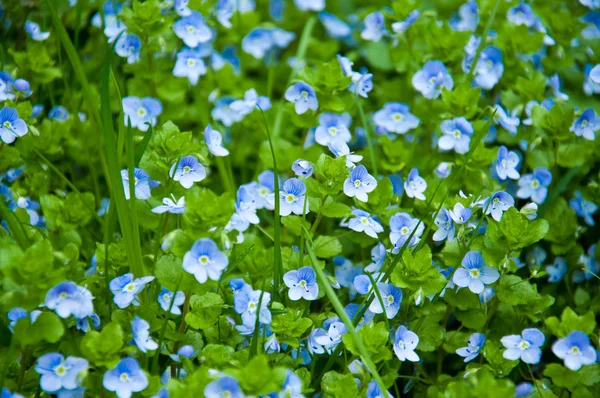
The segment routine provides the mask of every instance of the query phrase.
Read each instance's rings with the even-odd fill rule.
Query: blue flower
[[[132,64],[137,62],[140,60],[141,44],[142,46],[141,40],[137,35],[133,34],[123,33],[117,40],[115,48],[115,52],[121,57],[126,58],[128,64]]]
[[[476,0],[471,0],[459,7],[458,15],[454,16],[449,22],[450,27],[457,31],[475,31],[479,23],[479,15],[478,13],[479,9]]]
[[[591,69],[589,73],[589,79],[593,82],[597,84],[600,84],[600,64],[598,64]]]
[[[299,81],[287,89],[284,96],[286,100],[295,104],[295,110],[297,114],[304,114],[308,109],[317,110],[318,106],[318,102],[315,91],[309,84],[303,81]]]
[[[9,328],[12,333],[14,327],[18,321],[18,320],[26,318],[28,314],[27,311],[20,307],[16,307],[8,311],[7,317],[10,322],[9,323]]]
[[[351,35],[352,31],[349,25],[334,15],[328,12],[322,12],[318,13],[318,16],[325,29],[330,36],[335,39],[343,39],[347,38]]]
[[[564,277],[568,270],[568,266],[566,260],[562,257],[556,257],[553,265],[546,265],[546,271],[549,275],[548,282],[553,283],[560,282]]]
[[[523,2],[509,9],[507,13],[507,19],[511,22],[517,25],[524,25],[528,27],[533,27],[536,22],[536,17],[530,5]]]
[[[462,260],[462,267],[455,270],[452,280],[458,287],[468,287],[473,293],[478,294],[484,290],[485,285],[491,284],[495,282],[499,279],[500,275],[497,269],[487,266],[481,253],[477,251],[469,251]]]
[[[418,362],[420,359],[415,350],[419,342],[419,337],[413,332],[409,330],[404,326],[399,326],[395,333],[393,349],[395,353],[399,360],[403,362],[407,360],[413,362]]]
[[[93,314],[93,297],[90,291],[83,287],[79,286],[73,282],[62,282],[49,290],[45,298],[45,306],[49,309],[53,310],[62,318],[68,318],[71,314],[76,318],[84,318]]]
[[[520,173],[516,170],[519,163],[519,158],[515,151],[511,151],[509,152],[505,145],[501,145],[498,151],[497,160],[495,168],[497,174],[500,180],[505,180],[508,178],[516,180],[520,178]]]
[[[575,198],[569,201],[570,207],[575,211],[578,216],[583,217],[586,224],[590,226],[594,226],[595,224],[593,216],[598,210],[598,206],[593,202],[585,200],[582,195],[580,191],[576,191]]]
[[[193,358],[194,354],[195,356],[195,351],[193,346],[191,345],[185,345],[181,347],[180,347],[176,354],[170,354],[169,356],[173,361],[178,363],[182,362],[182,358],[186,358],[188,359]]]
[[[313,268],[309,266],[305,266],[297,270],[292,270],[286,273],[283,277],[285,285],[289,288],[288,295],[291,300],[296,301],[302,298],[306,300],[316,300],[319,292],[316,274]]]
[[[225,376],[217,380],[213,381],[206,386],[204,390],[204,398],[219,398],[223,397],[240,398],[245,397],[241,390],[238,382],[233,378],[229,376]]]
[[[229,155],[229,151],[223,147],[222,140],[222,136],[220,132],[212,129],[210,124],[204,129],[204,138],[210,152],[215,156],[223,157]],[[206,175],[203,168],[202,168],[204,175],[203,180]],[[187,158],[192,156],[188,156]]]
[[[304,11],[320,11],[324,9],[325,7],[325,0],[294,0],[295,5],[301,10]]]
[[[161,291],[158,296],[158,302],[161,307],[165,311],[169,311],[169,308],[171,308],[170,313],[176,315],[181,315],[181,310],[179,307],[183,304],[185,300],[185,296],[184,292],[180,291],[174,293],[163,287]]]
[[[371,249],[371,258],[372,262],[363,269],[366,271],[372,273],[379,272],[384,264],[386,256],[386,250],[384,245],[380,242],[375,246]]]
[[[126,274],[122,275],[115,278],[109,283],[109,287],[114,296],[113,300],[118,307],[122,309],[127,307],[132,304],[139,307],[138,293],[144,289],[145,285],[156,278],[153,276],[148,276],[134,279],[132,272]]]
[[[455,204],[453,209],[448,211],[449,215],[456,224],[463,224],[469,221],[469,220],[472,215],[472,210],[463,206],[460,202]]]
[[[213,32],[206,24],[201,14],[196,11],[192,11],[189,15],[185,16],[173,23],[173,29],[177,37],[183,40],[186,46],[193,48],[197,47],[200,44],[210,41],[213,37]]]
[[[397,102],[389,102],[384,105],[384,108],[376,112],[373,117],[374,123],[379,127],[391,133],[404,134],[410,130],[415,128],[419,125],[420,120],[410,112],[409,106],[403,103]]]
[[[263,59],[268,52],[277,48],[284,48],[288,46],[291,41],[295,38],[295,34],[278,28],[267,29],[263,28],[255,28],[245,36],[242,41],[242,47],[243,51],[258,59]]]
[[[347,331],[346,325],[338,320],[340,319],[336,317],[334,318],[330,318],[324,322],[323,328],[314,329],[309,338],[309,351],[316,353],[322,353],[326,351],[330,354],[338,345],[342,341],[342,337]]]
[[[191,14],[191,10],[189,8],[189,0],[175,0],[173,6],[176,12],[179,16],[187,16]]]
[[[276,335],[272,333],[266,340],[264,344],[264,349],[267,353],[271,354],[277,352],[277,353],[281,351],[281,346],[278,340]]]
[[[489,302],[495,295],[495,289],[494,289],[490,287],[485,287],[483,291],[479,294],[479,300],[481,304],[485,304]]]
[[[554,95],[558,100],[565,101],[569,99],[569,96],[561,91],[561,85],[560,78],[558,74],[553,74],[548,80],[548,81],[547,85],[551,87],[554,93]]]
[[[352,152],[350,152],[350,149],[346,143],[341,141],[336,141],[330,143],[327,145],[331,152],[337,157],[346,156],[346,167],[350,168],[354,168],[356,163],[360,162],[364,157],[360,155],[356,155]]]
[[[600,80],[598,77],[598,73],[597,66],[593,67],[589,64],[584,65],[584,81],[583,85],[584,93],[589,96],[600,93]],[[592,75],[592,70],[594,72]]]
[[[583,331],[572,331],[567,337],[557,340],[552,346],[553,353],[558,357],[564,360],[565,366],[571,370],[576,371],[580,369],[584,365],[589,365],[595,363],[597,359],[597,353],[593,346],[590,343],[589,337]]]
[[[487,46],[482,52],[475,66],[474,79],[475,85],[485,90],[490,90],[498,83],[504,72],[503,58],[503,54],[501,50],[494,46]],[[463,72],[469,72],[475,57],[475,52],[466,56],[463,62]]]
[[[585,6],[591,9],[596,9],[600,8],[600,1],[598,0],[579,0],[580,3]]]
[[[154,350],[158,348],[158,344],[150,336],[150,325],[143,319],[135,316],[131,323],[131,327],[134,341],[139,350],[145,353],[149,350]]]
[[[0,70],[0,101],[11,100],[15,98],[15,95],[11,92],[11,88],[13,81],[13,77],[8,73]]]
[[[436,167],[435,172],[436,176],[440,178],[445,178],[449,176],[451,172],[452,166],[452,164],[447,162],[442,162]]]
[[[236,214],[247,224],[258,224],[260,220],[259,219],[256,213],[256,202],[255,197],[252,192],[249,188],[245,186],[241,186],[238,190],[235,208],[236,208]]]
[[[394,396],[388,392],[386,391],[384,396],[384,394],[379,386],[375,380],[371,380],[368,384],[367,388],[366,397],[367,398],[379,398],[383,397],[394,398]]]
[[[223,123],[227,127],[229,127],[235,123],[241,121],[245,117],[238,112],[231,109],[231,105],[235,100],[231,97],[227,96],[219,99],[215,102],[215,108],[211,112],[212,118]]]
[[[36,104],[38,105],[34,105],[32,108],[31,118],[35,118],[39,116],[44,110],[44,106],[40,104]],[[0,96],[1,94],[1,88],[0,90]],[[1,80],[0,83],[1,85]]]
[[[19,117],[16,109],[8,107],[3,107],[0,111],[0,137],[4,143],[9,144],[15,141],[16,137],[21,137],[27,134],[28,130],[27,124],[21,119]]]
[[[301,215],[304,213],[305,201],[306,187],[304,182],[297,178],[289,178],[283,185],[283,187],[279,194],[280,196],[280,216],[287,216],[291,214]],[[269,203],[274,204],[274,193],[269,193],[268,197]],[[309,205],[306,201],[306,206],[305,213],[309,213]]]
[[[171,167],[169,174],[174,181],[178,181],[186,189],[191,188],[195,182],[199,182],[206,178],[206,172],[204,166],[200,164],[196,157],[192,155],[188,155],[183,157]]]
[[[218,281],[222,273],[228,265],[228,257],[222,252],[218,248],[216,244],[212,239],[202,238],[195,242],[189,251],[184,255],[183,262],[183,269],[188,272],[194,275],[196,279],[200,284],[204,283],[209,279]]]
[[[241,315],[243,324],[249,327],[254,327],[256,321],[257,313],[258,311],[259,321],[263,324],[270,324],[272,319],[271,313],[268,308],[271,298],[271,294],[267,292],[263,292],[260,290],[244,290],[234,296],[234,306],[235,312]],[[260,300],[261,304],[260,309],[258,308]],[[261,299],[261,294],[262,296],[262,302]]]
[[[140,392],[144,390],[148,387],[148,379],[146,375],[139,365],[136,359],[128,357],[120,360],[117,366],[105,372],[103,378],[103,385],[106,390],[115,392],[118,398],[130,398],[133,392]]]
[[[9,87],[10,91],[15,94],[16,97],[27,98],[31,95],[33,91],[31,89],[30,84],[27,80],[23,79],[17,79],[13,82],[12,87]]]
[[[381,295],[381,302],[377,296],[376,296],[371,303],[369,310],[377,315],[385,312],[387,319],[393,319],[399,311],[403,296],[401,289],[391,284],[380,282],[376,285],[380,297]]]
[[[409,13],[405,20],[403,21],[395,22],[391,24],[392,30],[396,33],[403,33],[417,20],[420,15],[420,11],[417,9]]]
[[[521,359],[524,363],[531,364],[538,364],[541,358],[542,352],[540,348],[545,342],[545,336],[539,329],[533,328],[523,329],[522,335],[514,335],[504,336],[501,340],[501,342],[506,349],[503,353],[503,358],[510,360],[517,360]]]
[[[404,190],[408,197],[413,198],[413,197],[420,200],[426,200],[424,193],[427,187],[427,182],[421,177],[419,175],[418,169],[414,168],[410,172],[407,179],[404,184]]]
[[[548,99],[543,100],[541,104],[534,100],[528,102],[525,107],[525,111],[527,118],[522,120],[522,124],[529,126],[533,125],[533,118],[532,120],[533,109],[537,106],[541,106],[549,111],[555,104],[554,100],[548,98]]]
[[[596,244],[590,246],[587,252],[587,255],[581,255],[577,262],[579,266],[584,265],[573,273],[573,281],[576,283],[580,283],[586,280],[590,280],[600,273],[600,261],[596,261],[595,256],[595,252]]]
[[[495,108],[494,121],[506,130],[513,136],[517,133],[517,129],[520,124],[520,120],[516,115],[516,109],[510,116],[500,105],[496,105]]]
[[[150,175],[143,170],[139,168],[134,168],[134,194],[135,198],[142,200],[146,200],[151,198],[151,189],[156,187],[159,185],[159,181],[150,180]],[[128,201],[131,197],[130,193],[129,174],[128,169],[122,169],[121,174],[125,196]]]
[[[76,324],[76,329],[79,330],[83,331],[85,333],[89,332],[93,326],[96,330],[100,329],[101,324],[101,320],[97,314],[94,313],[88,317],[79,319],[77,319]],[[91,321],[91,326],[90,324]]]
[[[446,239],[450,242],[454,240],[456,229],[452,218],[449,211],[442,207],[439,212],[434,222],[438,229],[433,236],[433,240],[437,242],[442,241]]]
[[[279,396],[287,398],[304,398],[304,395],[302,395],[302,383],[299,377],[291,370],[287,368],[286,374],[286,378],[283,385],[283,390],[279,394]]]
[[[491,214],[493,219],[499,222],[502,216],[503,212],[514,205],[514,198],[509,194],[503,191],[499,191],[494,194],[491,198],[484,199],[481,203],[482,209],[487,209],[484,214],[488,215]]]
[[[574,121],[570,129],[570,131],[575,133],[576,136],[584,138],[591,141],[595,141],[595,132],[600,129],[600,118],[592,108],[588,108]]]
[[[207,71],[206,66],[199,52],[188,49],[182,49],[177,55],[177,59],[173,71],[173,76],[180,77],[187,77],[191,86],[196,86],[200,77],[206,74]]]
[[[257,92],[253,87],[245,92],[243,100],[236,100],[232,102],[230,106],[232,110],[238,112],[240,115],[245,116],[249,114],[255,110],[257,106],[263,111],[269,110],[272,106],[269,98],[265,96],[258,96]]]
[[[364,27],[361,33],[361,37],[366,40],[371,41],[378,42],[383,36],[385,32],[384,18],[383,14],[379,11],[375,11],[375,12],[368,14],[365,18],[363,22]]]
[[[419,219],[411,217],[408,213],[400,212],[390,218],[390,233],[389,238],[394,247],[399,249],[400,247],[404,246],[412,232],[417,228],[408,245],[410,247],[415,245],[420,241],[420,237],[424,230],[424,225]]]
[[[21,394],[15,393],[17,392],[13,393],[6,387],[3,387],[0,391],[0,398],[24,398]]]
[[[49,38],[50,34],[50,32],[42,32],[40,27],[38,23],[27,20],[25,23],[25,30],[34,41],[44,41]]]
[[[131,127],[136,128],[143,132],[148,131],[148,124],[155,126],[157,122],[157,118],[162,112],[162,106],[159,100],[151,97],[146,97],[140,98],[132,96],[122,98],[122,103],[124,115],[124,122],[126,127],[131,122]]]
[[[171,198],[165,197],[162,201],[163,205],[160,205],[150,210],[154,213],[161,214],[167,212],[174,214],[183,214],[185,207],[185,196],[182,196],[179,200],[175,201],[175,197]]]
[[[528,382],[522,382],[517,385],[515,389],[515,397],[528,397],[533,391],[533,384]]]
[[[60,353],[49,353],[38,358],[34,367],[35,371],[41,375],[40,382],[40,387],[44,392],[52,394],[62,389],[71,390],[75,389],[80,386],[81,379],[80,375],[88,369],[89,365],[88,361],[85,359],[71,356],[66,358]]]
[[[351,213],[355,216],[348,220],[347,224],[342,223],[341,226],[346,226],[351,229],[357,232],[364,232],[369,236],[373,238],[377,239],[378,235],[376,234],[383,232],[384,230],[380,223],[373,219],[369,213],[363,210],[357,209],[353,209]]]
[[[273,211],[273,203],[268,201],[269,194],[274,191],[274,187],[275,177],[273,171],[268,170],[263,172],[257,177],[257,182],[253,182],[247,185],[253,193],[255,198],[255,205],[256,209],[266,208]]]
[[[548,187],[552,180],[552,174],[547,168],[536,168],[533,173],[522,176],[518,182],[519,186],[516,196],[523,199],[531,198],[536,203],[540,204],[544,202],[548,192]]]
[[[298,159],[293,163],[292,167],[292,171],[299,177],[308,178],[312,175],[313,171],[313,167],[309,161],[302,159]]]
[[[348,113],[340,114],[325,112],[319,116],[319,125],[315,131],[315,141],[319,144],[325,146],[335,142],[339,142],[348,143],[352,138],[350,131],[348,129],[352,122],[351,118]]]
[[[455,353],[464,358],[464,362],[469,362],[474,359],[478,356],[485,343],[486,339],[484,334],[478,333],[473,333],[470,337],[468,342],[468,346],[457,349]]]
[[[66,121],[69,117],[70,115],[68,111],[64,106],[58,105],[56,106],[55,106],[49,111],[48,116],[49,119],[59,121],[57,122],[62,122]]]
[[[350,176],[344,181],[343,192],[349,197],[356,197],[359,201],[368,202],[368,193],[372,192],[377,186],[377,180],[369,174],[367,170],[363,165],[359,165],[352,170]]]
[[[450,150],[454,149],[457,153],[462,154],[467,153],[469,149],[470,139],[474,132],[473,128],[470,122],[463,117],[460,117],[449,120],[442,121],[441,128],[443,134],[438,141],[438,147],[443,150]]]
[[[426,99],[434,99],[440,96],[443,88],[450,90],[452,90],[454,83],[444,64],[441,61],[433,60],[427,62],[422,69],[415,73],[412,78],[412,84]]]

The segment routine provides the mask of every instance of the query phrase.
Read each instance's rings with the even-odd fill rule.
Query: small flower
[[[313,171],[313,166],[307,161],[303,159],[298,159],[293,163],[292,167],[292,171],[299,177],[309,178],[312,175]]]
[[[280,216],[287,216],[291,214],[302,215],[304,211],[306,188],[305,183],[297,178],[290,178],[283,184],[283,188],[280,192]],[[274,193],[270,193],[268,201],[272,204],[274,203]],[[306,206],[306,213],[309,213],[309,205],[307,201]]]
[[[126,58],[128,64],[134,64],[140,60],[141,45],[142,45],[141,39],[137,35],[133,34],[123,33],[118,39],[115,48],[115,52],[121,57]],[[124,26],[119,28],[119,33],[124,30]],[[115,37],[119,36],[117,34]]]
[[[188,49],[184,49],[177,54],[177,59],[173,71],[173,76],[180,77],[187,77],[191,86],[196,86],[200,77],[206,74],[207,72],[206,66],[199,52]]]
[[[516,180],[519,179],[520,175],[516,168],[519,163],[519,157],[515,152],[507,150],[506,146],[502,145],[498,150],[497,161],[495,168],[498,176],[500,180],[504,180],[508,178]]]
[[[17,324],[18,320],[23,319],[27,317],[27,311],[20,307],[16,307],[14,308],[10,309],[7,315],[8,320],[10,321],[9,324],[9,328],[11,332],[12,332],[15,325]]]
[[[439,212],[434,222],[438,229],[433,236],[433,240],[437,242],[442,241],[446,239],[450,242],[454,240],[454,237],[456,230],[454,223],[449,211],[442,207]]]
[[[249,226],[249,224],[258,224],[260,221],[256,213],[256,201],[255,197],[250,188],[246,186],[241,186],[237,192],[237,196],[235,208],[236,208],[236,213],[240,218],[240,220]]]
[[[93,326],[96,330],[100,329],[101,324],[101,320],[97,314],[94,313],[90,316],[85,318],[77,319],[76,322],[76,329],[79,330],[83,331],[85,333],[89,332]]]
[[[349,25],[334,15],[328,12],[323,11],[318,14],[319,19],[325,28],[325,29],[330,36],[335,39],[343,39],[347,38],[351,35],[352,31]]]
[[[211,112],[212,118],[223,123],[226,127],[230,127],[235,123],[240,121],[243,119],[243,115],[231,109],[230,105],[235,101],[233,97],[225,96],[215,101],[215,108]]]
[[[566,260],[562,257],[556,257],[553,265],[547,265],[545,269],[549,276],[548,281],[550,283],[556,283],[561,281],[564,277],[568,270],[568,266]]]
[[[561,85],[560,78],[558,74],[553,74],[548,80],[548,81],[547,85],[551,87],[554,93],[554,97],[562,101],[567,101],[569,98],[569,96],[561,91]]]
[[[287,398],[304,398],[304,395],[302,395],[302,383],[300,379],[292,370],[288,369],[286,372],[286,378],[283,385],[283,390],[278,395]]]
[[[62,122],[66,121],[69,117],[70,115],[68,111],[64,106],[60,105],[56,105],[49,111],[48,116],[49,119],[59,121],[57,122]]]
[[[374,220],[369,213],[363,210],[357,209],[353,209],[352,213],[355,217],[348,219],[347,227],[357,232],[365,232],[369,236],[373,238],[377,239],[378,235],[376,234],[383,232],[384,230],[380,223]]]
[[[469,151],[470,138],[473,134],[474,130],[470,122],[463,117],[460,117],[442,122],[441,129],[443,134],[438,141],[438,147],[443,150],[450,150],[454,149],[458,154],[465,154]]]
[[[0,398],[24,398],[22,395],[15,392],[13,393],[6,387],[2,387],[2,388],[0,391]]]
[[[346,156],[346,167],[350,168],[354,168],[356,163],[361,162],[364,157],[360,155],[356,155],[352,152],[350,152],[350,149],[346,143],[341,141],[334,141],[336,142],[329,143],[328,147],[333,154],[337,157]]]
[[[103,377],[103,386],[109,391],[115,392],[118,398],[130,398],[133,392],[140,392],[144,390],[148,387],[148,379],[146,375],[139,365],[136,359],[128,357],[120,360],[116,367],[106,371]]]
[[[571,370],[576,371],[580,369],[583,365],[587,365],[595,363],[597,359],[597,353],[593,346],[590,343],[589,337],[584,333],[580,331],[572,331],[568,336],[557,341],[552,346],[552,352],[558,357],[564,360],[565,366]]]
[[[131,122],[131,127],[136,128],[143,132],[148,131],[148,124],[155,126],[157,122],[157,118],[162,112],[162,106],[159,100],[149,97],[138,98],[138,97],[129,96],[123,98],[122,101],[124,116],[124,122],[127,127]]]
[[[376,285],[379,292],[379,296],[381,296],[381,301],[376,295],[369,308],[370,311],[376,314],[380,314],[385,312],[387,319],[393,319],[399,311],[403,296],[401,289],[391,284],[381,282]]]
[[[15,98],[15,96],[10,89],[13,83],[13,77],[8,73],[0,70],[0,101],[11,100]]]
[[[296,301],[302,298],[306,300],[316,300],[318,296],[318,290],[319,292],[317,281],[316,274],[313,268],[309,266],[305,266],[297,270],[293,270],[286,273],[283,278],[284,282],[289,289],[288,295],[291,300]]]
[[[131,303],[135,306],[139,306],[139,301],[137,297],[138,293],[144,289],[145,285],[156,278],[153,276],[148,276],[134,279],[132,273],[128,273],[117,277],[112,280],[109,285],[111,292],[115,295],[113,300],[120,309],[127,308]]]
[[[193,358],[194,354],[195,356],[195,351],[193,346],[191,345],[185,345],[181,347],[180,347],[176,354],[170,354],[169,357],[175,362],[180,363],[182,362],[182,358],[186,358],[188,359]]]
[[[517,197],[524,199],[531,198],[536,203],[540,204],[544,202],[548,192],[548,187],[552,180],[552,174],[547,168],[536,168],[533,173],[524,175],[518,182],[519,184],[519,189],[517,192]]]
[[[447,162],[442,162],[436,167],[435,172],[436,176],[440,178],[446,178],[450,175],[452,167],[452,164]]]
[[[256,209],[266,208],[269,210],[273,210],[274,202],[269,202],[268,197],[274,190],[275,176],[273,171],[267,170],[258,175],[257,182],[255,182],[248,184],[249,187],[253,192],[255,199],[255,205]]]
[[[204,129],[204,138],[210,152],[215,156],[223,157],[229,155],[229,151],[223,147],[222,141],[222,137],[220,132],[212,129],[210,124]]]
[[[268,52],[274,47],[273,39],[271,30],[263,28],[255,28],[245,36],[242,41],[242,48],[244,52],[251,54],[254,58],[259,59],[263,59]]]
[[[158,296],[158,302],[161,307],[164,311],[169,311],[170,308],[170,314],[177,315],[181,315],[181,310],[179,307],[184,304],[185,298],[184,292],[180,291],[174,293],[163,287],[161,291]]]
[[[19,117],[16,109],[8,107],[3,107],[0,111],[0,137],[5,144],[9,144],[15,141],[16,138],[24,136],[28,133],[28,127],[24,120]]]
[[[212,239],[202,238],[195,242],[189,251],[184,255],[183,262],[183,269],[188,272],[194,275],[197,281],[202,284],[209,279],[218,281],[222,273],[228,265],[228,257],[222,252],[218,248],[216,244]]]
[[[49,38],[50,34],[50,32],[42,32],[40,27],[39,24],[28,20],[25,23],[25,30],[30,36],[34,41],[44,41]]]
[[[307,83],[303,81],[299,81],[287,89],[284,96],[286,100],[295,104],[295,110],[297,114],[304,114],[308,109],[317,110],[318,106],[318,101],[314,89]]]
[[[406,193],[408,197],[413,198],[413,197],[420,200],[426,200],[424,193],[427,187],[427,182],[420,176],[417,168],[412,168],[408,176],[407,180],[404,184],[404,188]]]
[[[391,133],[404,134],[410,130],[415,128],[419,125],[420,120],[410,112],[409,106],[403,103],[395,102],[385,103],[383,110],[376,111],[373,117],[373,120],[378,127],[382,128]]]
[[[265,324],[270,324],[272,319],[271,311],[268,308],[271,298],[271,294],[260,290],[252,290],[248,289],[240,292],[234,296],[234,308],[236,312],[241,315],[243,324],[249,327],[254,327],[258,311],[259,322]],[[259,301],[261,305],[259,310]]]
[[[507,13],[507,19],[511,22],[516,25],[524,25],[530,28],[534,26],[536,22],[536,17],[531,6],[526,3],[520,3],[520,4],[509,9]]]
[[[367,266],[363,269],[367,272],[374,273],[380,271],[385,261],[386,255],[386,250],[384,245],[380,242],[378,242],[377,245],[372,248],[371,253],[371,258],[372,262]]]
[[[479,11],[477,3],[475,0],[471,0],[466,3],[462,5],[459,9],[458,15],[452,18],[449,22],[451,28],[457,31],[475,31],[479,23],[479,16],[478,11]]]
[[[464,358],[464,363],[469,362],[474,359],[478,356],[485,343],[486,338],[484,334],[478,333],[473,333],[470,337],[468,342],[468,346],[457,349],[455,353]]]
[[[509,194],[503,191],[499,191],[494,194],[491,198],[488,198],[483,201],[482,206],[485,210],[487,208],[485,215],[491,214],[493,219],[499,222],[502,216],[503,212],[514,205],[514,198]]]
[[[294,0],[295,5],[297,6],[299,10],[306,11],[322,11],[325,7],[325,0]]]
[[[393,348],[395,353],[399,360],[403,362],[407,360],[413,362],[417,362],[420,360],[419,356],[415,353],[415,349],[419,342],[419,337],[413,332],[409,330],[404,326],[400,326],[395,332],[394,343]]]
[[[375,12],[368,14],[363,21],[364,27],[361,33],[361,37],[365,40],[377,42],[382,38],[385,32],[384,18],[383,14],[379,11],[375,11]]]
[[[11,92],[15,94],[15,96],[23,98],[27,98],[30,97],[33,92],[31,89],[30,84],[27,80],[23,79],[17,79],[13,82],[12,87],[9,88]]]
[[[329,318],[324,324],[324,329],[320,328],[315,329],[311,335],[312,339],[316,345],[313,344],[309,345],[309,349],[318,349],[313,352],[322,353],[326,350],[330,354],[342,340],[342,336],[347,333],[347,329],[343,322],[339,322],[339,318]]]
[[[193,48],[197,47],[199,44],[209,42],[213,37],[213,33],[210,28],[206,24],[204,19],[200,13],[196,11],[192,11],[189,15],[185,16],[173,23],[173,29],[177,37],[183,40],[186,46]]]
[[[40,382],[41,389],[46,393],[53,394],[62,389],[69,390],[73,390],[79,387],[81,380],[81,374],[88,370],[89,364],[86,359],[70,356],[66,358],[60,353],[49,353],[38,358],[34,367],[35,371],[41,375]]]
[[[490,90],[498,83],[504,72],[503,58],[503,54],[501,50],[494,46],[488,46],[483,50],[475,67],[474,80],[476,85],[485,90]],[[463,63],[463,71],[468,74],[475,57],[474,51],[472,54],[468,54]]]
[[[465,223],[469,221],[469,220],[472,215],[472,210],[469,208],[467,208],[459,202],[460,203],[456,203],[453,209],[448,211],[450,216],[455,223],[460,225]]]
[[[200,164],[196,157],[192,155],[188,155],[181,158],[177,163],[173,164],[169,172],[170,177],[175,181],[178,181],[186,189],[191,188],[195,182],[199,182],[206,178],[206,172],[204,166]]]
[[[595,222],[592,216],[598,211],[598,206],[593,202],[585,200],[582,195],[580,191],[576,191],[575,198],[569,201],[570,206],[575,212],[578,216],[583,217],[586,224],[590,226],[594,226]]]
[[[481,253],[476,251],[469,251],[462,260],[462,268],[458,268],[453,275],[452,281],[459,287],[468,287],[473,293],[478,294],[484,290],[485,285],[491,284],[495,282],[499,279],[500,275],[497,269],[487,266]]]
[[[49,290],[45,298],[45,306],[49,309],[53,310],[62,318],[68,318],[71,314],[76,318],[84,318],[93,314],[93,297],[90,291],[83,287],[79,286],[73,282],[62,282]]]
[[[479,300],[481,304],[485,304],[489,302],[495,295],[495,289],[494,289],[490,287],[485,287],[483,291],[479,294]]]
[[[510,116],[501,106],[497,104],[495,107],[495,112],[493,120],[507,131],[512,135],[514,135],[517,133],[517,129],[520,124],[520,119],[516,115],[516,111],[513,111]]]
[[[150,336],[150,325],[146,321],[142,319],[137,316],[136,315],[131,323],[132,332],[134,341],[139,350],[145,353],[149,350],[155,350],[158,348],[158,344]]]
[[[593,67],[589,64],[585,64],[584,69],[584,81],[583,85],[584,93],[588,96],[595,94],[600,93],[600,80],[598,77],[598,73],[597,66]]]
[[[367,170],[363,165],[360,165],[352,169],[350,177],[345,180],[343,188],[344,193],[349,197],[354,197],[363,202],[368,202],[368,193],[372,192],[377,186],[377,180],[369,174]]]
[[[352,121],[351,117],[346,113],[340,115],[333,113],[325,112],[319,116],[319,125],[315,131],[315,141],[319,144],[325,146],[330,145],[328,144],[339,142],[348,143],[352,138],[351,134],[348,128]]]
[[[592,68],[591,69],[588,75],[589,75],[589,78],[593,83],[600,84],[600,63]]]
[[[146,200],[151,198],[151,189],[156,187],[159,185],[159,181],[150,180],[150,175],[143,170],[139,168],[134,168],[134,192],[135,198],[142,200]],[[122,169],[121,174],[125,196],[128,201],[131,197],[130,193],[129,171],[126,169]]]
[[[213,381],[206,386],[204,390],[204,398],[219,398],[223,397],[240,398],[244,397],[238,382],[233,378],[229,376],[225,376],[217,380]]]
[[[448,72],[445,66],[441,61],[434,60],[426,63],[422,69],[415,73],[412,79],[412,84],[425,98],[430,99],[438,98],[441,94],[443,87],[451,91],[454,85],[452,77]]]
[[[545,336],[539,329],[533,328],[523,329],[522,335],[512,335],[506,336],[501,339],[501,342],[506,349],[503,354],[503,358],[510,360],[517,360],[521,359],[524,363],[531,364],[538,364],[541,358],[542,352],[540,348],[545,342]]]
[[[183,214],[185,207],[185,196],[183,196],[175,203],[175,199],[166,197],[162,200],[163,205],[159,205],[151,210],[153,213],[160,214],[167,212],[174,214]]]
[[[574,132],[576,136],[584,138],[591,141],[595,141],[595,132],[600,129],[600,118],[593,109],[589,108],[583,112],[579,118],[575,119],[570,129],[571,132]]]
[[[420,241],[420,237],[424,230],[424,225],[419,219],[411,217],[408,213],[400,212],[390,218],[390,233],[389,238],[395,248],[399,248],[405,245],[409,237],[416,228],[416,230],[407,246],[411,247],[415,245]]]
[[[414,10],[410,13],[408,15],[404,21],[394,22],[391,26],[393,31],[400,34],[406,32],[407,29],[417,20],[420,15],[420,11],[418,9]]]
[[[230,104],[231,109],[239,113],[244,116],[248,115],[255,110],[258,105],[263,112],[271,108],[271,103],[268,97],[264,96],[259,96],[253,87],[245,92],[243,100],[236,100]]]

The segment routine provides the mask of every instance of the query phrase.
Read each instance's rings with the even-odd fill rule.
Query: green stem
[[[377,179],[379,175],[377,167],[377,164],[375,156],[374,146],[372,140],[370,129],[364,111],[362,104],[361,98],[356,94],[356,98],[360,115],[365,133],[365,135],[371,160],[371,166],[374,173],[375,178]],[[415,139],[416,142],[416,136]]]

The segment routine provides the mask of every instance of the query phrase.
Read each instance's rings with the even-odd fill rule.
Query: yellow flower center
[[[329,134],[333,136],[337,135],[338,130],[337,129],[336,127],[330,127],[328,130]]]
[[[456,139],[460,139],[462,134],[461,133],[458,129],[456,129],[453,131],[453,135]]]
[[[405,235],[409,233],[409,228],[405,226],[403,227],[402,227],[400,231],[401,233],[401,234]]]
[[[201,265],[207,265],[209,262],[209,257],[205,255],[201,255],[198,260]]]
[[[191,170],[192,169],[188,166],[184,166],[183,170],[185,174],[186,173],[189,173]]]
[[[399,113],[393,113],[392,115],[392,119],[396,122],[398,122],[402,120],[403,119],[403,115]]]
[[[196,63],[196,60],[191,58],[187,60],[187,66],[190,67],[194,67]]]
[[[368,222],[368,218],[366,217],[360,217],[360,221],[361,223],[366,225]]]
[[[287,194],[285,199],[287,203],[292,203],[294,202],[296,198],[295,196],[291,194]]]
[[[147,112],[145,108],[141,107],[140,107],[137,112],[138,116],[143,117],[147,114]]]
[[[480,270],[478,269],[473,269],[468,271],[471,277],[476,278],[480,276]]]

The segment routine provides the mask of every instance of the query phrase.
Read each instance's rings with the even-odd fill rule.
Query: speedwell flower
[[[498,280],[500,275],[497,269],[487,266],[481,253],[476,251],[469,251],[462,260],[462,268],[458,268],[453,275],[452,281],[459,287],[468,287],[471,292],[478,294],[484,290],[485,285],[491,284]]]
[[[318,106],[318,102],[315,91],[309,84],[303,81],[299,81],[287,89],[285,93],[285,99],[290,102],[294,103],[296,114],[304,114],[308,109],[317,110]]]
[[[344,193],[349,197],[354,197],[363,202],[368,202],[368,193],[372,192],[377,186],[377,180],[369,174],[367,170],[362,164],[352,169],[350,176],[345,180],[343,188]]]
[[[195,182],[199,182],[206,178],[206,172],[204,166],[200,164],[196,157],[192,155],[182,157],[177,163],[173,164],[169,172],[170,177],[175,181],[177,181],[186,189],[191,188]]]
[[[227,256],[219,250],[216,244],[212,239],[206,238],[202,238],[194,243],[189,251],[185,253],[183,260],[183,269],[193,275],[200,284],[204,283],[209,279],[218,281],[229,262]]]

